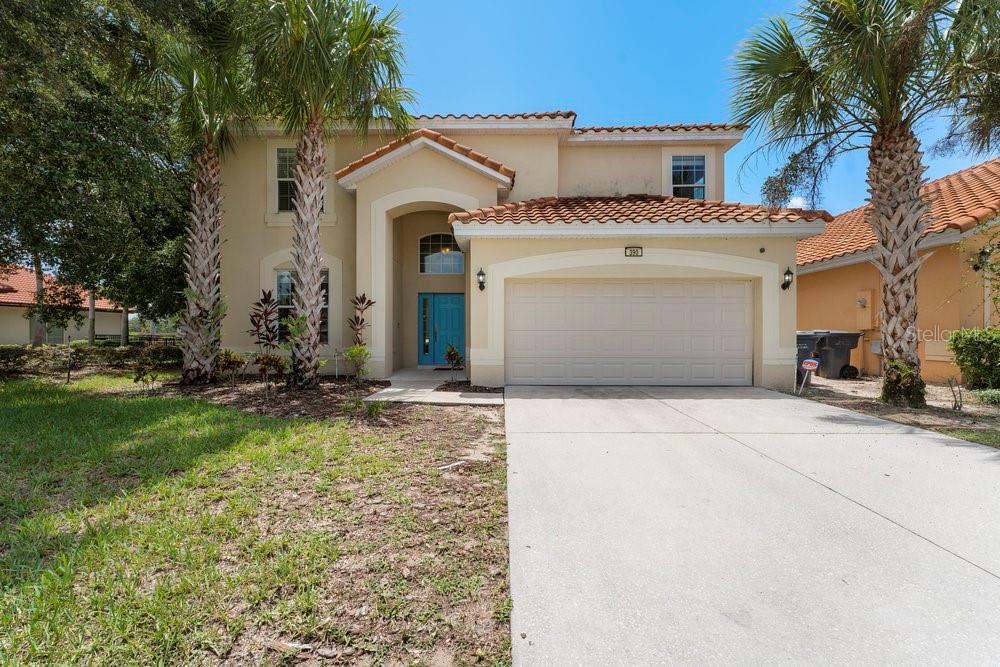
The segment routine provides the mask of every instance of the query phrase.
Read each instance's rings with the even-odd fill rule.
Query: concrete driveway
[[[775,392],[752,388],[508,387],[506,397],[509,473],[513,656],[516,665],[611,665],[755,663],[894,664],[996,664],[1000,651],[1000,451]]]

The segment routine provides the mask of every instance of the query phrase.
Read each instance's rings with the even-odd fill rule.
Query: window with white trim
[[[704,155],[692,155],[688,156],[674,155],[672,159],[672,167],[671,180],[673,196],[694,199],[706,199],[706,159]]]
[[[421,237],[419,241],[419,273],[424,274],[464,274],[464,255],[451,234],[437,233]]]
[[[278,193],[278,212],[293,212],[295,191],[294,171],[296,148],[277,148],[277,157],[276,161]]]
[[[295,317],[294,301],[295,281],[295,272],[288,270],[278,270],[276,274],[276,298],[278,302],[279,342],[285,342],[288,338],[288,330],[283,320]],[[324,269],[321,274],[321,288],[323,296],[323,306],[321,311],[320,330],[320,344],[327,344],[329,339],[329,272]]]

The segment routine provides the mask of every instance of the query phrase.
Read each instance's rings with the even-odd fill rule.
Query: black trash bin
[[[797,331],[798,367],[801,367],[801,363],[805,358],[815,357],[820,359],[820,364],[816,374],[824,378],[840,379],[845,378],[853,378],[858,376],[858,369],[850,364],[850,353],[856,347],[862,334],[858,332],[830,330]],[[800,383],[801,381],[801,370],[797,370]]]
[[[856,348],[862,334],[858,332],[844,331],[828,331],[819,343],[819,352],[820,364],[817,372],[821,377],[834,379],[853,378],[858,376],[858,369],[850,364],[851,351]]]

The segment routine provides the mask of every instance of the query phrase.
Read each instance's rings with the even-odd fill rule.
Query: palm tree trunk
[[[40,257],[37,255],[33,255],[33,267],[35,278],[35,300],[37,312],[34,318],[36,325],[32,332],[32,346],[40,346],[44,344],[46,340],[46,327],[42,317],[45,294],[44,272],[42,266]]]
[[[195,181],[192,185],[190,219],[184,262],[186,282],[186,307],[178,327],[183,355],[183,383],[204,383],[214,380],[216,362],[221,344],[221,323],[223,315],[221,296],[221,232],[222,216],[221,165],[218,150],[214,144],[207,142],[197,159]]]
[[[873,263],[881,275],[882,288],[881,327],[883,363],[883,401],[917,407],[925,405],[924,384],[920,376],[920,364],[917,347],[917,275],[920,265],[929,257],[918,255],[918,244],[927,226],[929,206],[921,197],[920,191],[925,170],[919,141],[911,128],[905,126],[881,130],[874,135],[869,152],[868,182],[871,205],[868,210],[868,220],[878,240]]]
[[[92,346],[95,344],[96,334],[96,299],[94,290],[89,290],[88,295],[88,330],[87,334],[88,338],[88,345]]]
[[[325,193],[326,164],[325,135],[321,119],[315,116],[308,123],[299,142],[294,176],[296,188],[293,234],[293,266],[295,273],[294,307],[297,316],[303,318],[304,327],[301,335],[295,340],[292,352],[301,387],[314,387],[318,382],[321,311],[323,306],[320,224]]]

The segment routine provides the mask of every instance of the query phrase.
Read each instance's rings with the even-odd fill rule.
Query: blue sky
[[[578,113],[577,125],[630,124],[725,121],[729,119],[730,61],[740,41],[767,16],[792,12],[799,3],[793,0],[731,0],[602,2],[595,0],[398,0],[407,49],[408,84],[418,93],[417,113],[484,113],[572,109]],[[738,167],[760,142],[749,136],[727,154],[726,199],[759,202],[760,183],[775,170],[781,158],[757,159],[741,171]],[[866,155],[860,152],[840,158],[824,188],[822,206],[835,214],[864,203]],[[936,178],[987,158],[958,154],[945,157],[927,155],[928,178]],[[927,147],[943,134],[944,122],[936,122],[921,133]]]

